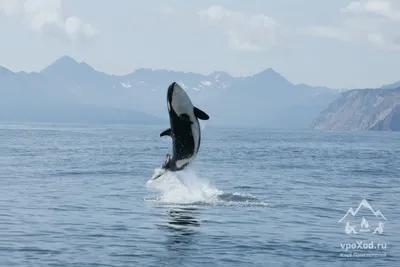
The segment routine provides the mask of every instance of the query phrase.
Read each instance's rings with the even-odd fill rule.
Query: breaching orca
[[[161,168],[164,170],[173,172],[182,170],[191,162],[195,159],[200,146],[201,135],[200,126],[198,119],[204,120],[208,120],[209,116],[203,111],[194,106],[187,94],[178,83],[174,82],[168,87],[167,98],[167,104],[170,121],[170,128],[162,132],[159,137],[170,136],[172,139],[173,154],[171,155],[167,153],[165,161]],[[158,179],[163,173],[161,173],[152,179]]]

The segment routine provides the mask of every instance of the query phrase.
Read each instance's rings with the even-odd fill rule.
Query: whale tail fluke
[[[170,167],[171,163],[170,165],[171,161],[171,155],[168,153],[167,152],[165,160],[162,166],[160,167],[163,169],[170,169],[171,165]]]
[[[170,163],[171,155],[168,153],[167,152],[165,160],[161,167],[161,168],[156,169],[156,170],[151,180],[155,180],[159,178],[163,175],[169,170],[170,170]]]
[[[160,169],[156,169],[154,174],[153,177],[149,180],[155,180],[159,178],[164,175],[167,171],[167,170],[162,168]]]

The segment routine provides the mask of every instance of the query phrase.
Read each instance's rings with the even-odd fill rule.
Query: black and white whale
[[[173,151],[172,156],[167,153],[165,161],[161,168],[164,172],[156,174],[153,180],[158,178],[163,175],[166,171],[171,171],[173,172],[182,170],[196,158],[200,146],[201,136],[200,125],[198,119],[204,120],[208,120],[209,116],[203,111],[193,105],[188,95],[178,83],[174,82],[168,87],[167,98],[167,104],[170,122],[170,127],[161,133],[159,137],[166,136],[170,136],[172,139],[172,145]]]

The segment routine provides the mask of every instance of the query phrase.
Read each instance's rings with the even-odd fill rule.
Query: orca
[[[210,118],[208,114],[193,105],[189,97],[183,88],[178,83],[174,82],[168,87],[167,96],[167,105],[170,123],[170,128],[163,131],[159,137],[170,136],[172,140],[172,156],[167,152],[165,160],[161,168],[165,171],[158,174],[152,179],[154,180],[160,177],[167,171],[175,172],[182,170],[195,159],[200,148],[201,134],[199,120],[207,120]]]

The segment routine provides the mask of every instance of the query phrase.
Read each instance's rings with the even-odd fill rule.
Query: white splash
[[[200,126],[202,131],[204,131],[207,124],[207,122],[205,121],[200,121]]]
[[[198,177],[195,172],[190,167],[178,172],[170,172],[157,168],[152,178],[162,175],[155,180],[151,179],[147,181],[147,187],[161,191],[161,197],[145,198],[146,200],[165,205],[205,205],[242,206],[269,206],[269,203],[260,200],[250,194],[244,194],[239,192],[227,193],[214,187],[207,181]]]
[[[218,196],[224,193],[223,192],[213,187],[206,181],[197,177],[194,171],[188,169],[177,172],[170,172],[168,171],[159,178],[155,180],[150,179],[147,183],[147,187],[156,189],[162,192],[161,197],[157,200],[161,202],[185,204],[200,202],[204,202],[209,203],[218,201]],[[163,172],[161,169],[156,169],[154,177]]]

